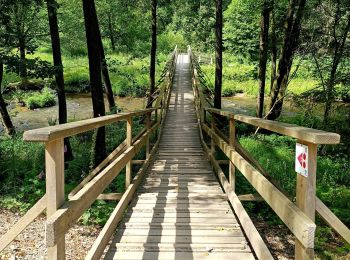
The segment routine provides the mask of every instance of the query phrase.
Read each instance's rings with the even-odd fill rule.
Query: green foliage
[[[31,109],[47,107],[52,106],[56,104],[56,100],[55,96],[49,88],[45,88],[39,93],[35,92],[28,95],[27,96],[24,100],[25,103],[28,108]]]
[[[259,34],[259,13],[260,1],[253,1],[233,0],[226,11],[224,15],[225,19],[224,31],[225,43],[225,47],[232,53],[236,56],[249,61],[257,60],[258,56]]]

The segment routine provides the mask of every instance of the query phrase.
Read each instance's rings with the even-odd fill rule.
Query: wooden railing
[[[105,199],[120,200],[87,255],[85,259],[100,259],[103,252],[132,197],[157,149],[165,115],[170,96],[170,90],[175,69],[178,52],[176,48],[171,56],[168,69],[163,82],[159,87],[159,95],[154,99],[153,107],[139,111],[123,113],[96,118],[33,130],[25,132],[23,137],[25,141],[45,142],[46,191],[45,196],[38,201],[0,240],[0,252],[8,245],[38,216],[46,209],[47,213],[46,230],[47,259],[65,259],[65,235],[68,230],[97,199]],[[126,121],[126,139],[79,184],[68,196],[68,201],[65,201],[64,158],[64,138],[99,128],[120,121]],[[101,194],[107,187],[120,173],[126,167],[126,189],[124,193]],[[145,146],[146,148],[146,159],[141,161],[142,165],[133,179],[131,170],[134,156]],[[133,117],[145,117],[145,126],[136,137],[132,138],[132,127]],[[154,132],[157,136],[156,142],[151,148],[150,137]]]
[[[191,61],[192,75],[192,82],[202,143],[220,180],[256,254],[259,259],[270,259],[271,256],[261,237],[256,235],[256,229],[242,206],[240,199],[247,200],[263,199],[274,211],[286,225],[296,238],[295,259],[314,259],[315,213],[317,211],[325,221],[350,244],[350,231],[316,196],[317,148],[318,144],[336,144],[340,142],[340,136],[337,134],[274,121],[266,120],[249,116],[235,114],[229,111],[212,108],[202,92],[196,69],[194,56],[190,48],[188,50]],[[236,136],[235,121],[242,122],[280,134],[296,138],[298,143],[305,145],[308,149],[308,178],[297,173],[296,196],[296,205],[292,202],[256,160],[240,146]],[[237,196],[235,192],[235,169],[238,169],[260,195],[249,195]],[[229,179],[228,181],[215,156],[216,145],[225,154],[229,161]],[[221,116],[229,119],[229,134],[228,138],[218,128],[216,122]],[[205,141],[205,137],[210,139],[210,147]],[[209,113],[211,122],[209,125]]]

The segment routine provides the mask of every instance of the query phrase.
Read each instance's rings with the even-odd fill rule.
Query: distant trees
[[[350,6],[348,1],[344,0],[331,1],[331,0],[318,1],[314,8],[317,12],[309,17],[309,28],[307,38],[313,37],[313,41],[309,44],[312,46],[312,54],[317,65],[318,73],[321,82],[320,84],[324,93],[323,98],[325,104],[323,124],[325,128],[328,126],[333,103],[335,100],[337,92],[347,92],[345,86],[350,84],[349,71],[349,63],[350,43],[349,38],[350,32]],[[338,85],[338,91],[336,88]]]
[[[7,63],[11,63],[13,70],[17,72],[20,76],[23,84],[28,83],[28,61],[26,57],[26,53],[31,53],[35,51],[37,47],[35,40],[41,36],[46,35],[44,28],[45,25],[41,23],[40,14],[41,16],[40,9],[44,1],[40,0],[17,0],[7,4],[7,12],[8,20],[1,33],[0,37],[6,38],[5,47],[14,48],[14,47],[18,48],[19,53],[19,57],[10,52]],[[33,60],[31,66],[35,65]]]

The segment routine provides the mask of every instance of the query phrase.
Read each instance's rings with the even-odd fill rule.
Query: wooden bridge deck
[[[205,155],[201,145],[194,103],[194,98],[191,86],[191,78],[188,55],[179,55],[175,74],[170,103],[158,151],[153,163],[149,168],[144,181],[140,186],[130,206],[118,228],[105,259],[255,259],[249,245],[222,189]]]

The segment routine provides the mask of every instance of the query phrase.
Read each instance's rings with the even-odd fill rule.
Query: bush
[[[47,107],[52,106],[56,104],[56,100],[55,96],[49,88],[44,88],[41,93],[34,93],[30,95],[25,99],[25,103],[28,108],[31,109]]]

